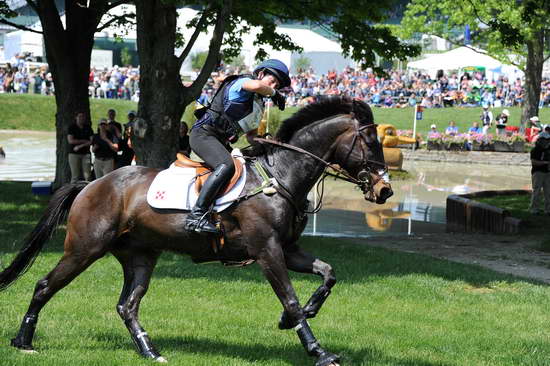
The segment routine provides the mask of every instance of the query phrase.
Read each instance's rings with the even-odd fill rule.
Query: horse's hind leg
[[[294,246],[285,251],[285,259],[287,268],[293,271],[303,273],[317,274],[323,278],[323,284],[316,290],[303,308],[304,314],[306,318],[313,318],[316,316],[323,304],[330,294],[332,288],[336,282],[336,278],[333,270],[331,266],[308,253],[301,250],[298,246]],[[279,324],[279,329],[288,329],[292,328],[296,325],[291,319],[287,312],[283,310]]]
[[[145,357],[161,362],[167,361],[157,352],[148,335],[138,321],[138,315],[140,302],[147,291],[152,273],[160,253],[152,251],[136,251],[132,252],[119,250],[112,252],[122,265],[124,274],[124,284],[117,307],[117,311],[124,322],[140,354]]]
[[[80,253],[77,255],[73,252],[66,252],[53,270],[41,280],[37,282],[32,299],[27,312],[23,319],[20,329],[16,337],[11,340],[11,345],[20,349],[28,351],[33,351],[32,342],[38,319],[39,312],[56,293],[71,282],[75,278],[87,268],[96,260],[105,254],[102,250],[97,252]]]

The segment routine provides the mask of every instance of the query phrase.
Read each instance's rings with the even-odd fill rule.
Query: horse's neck
[[[306,195],[313,187],[325,169],[325,165],[317,160],[302,153],[286,149],[277,149],[274,155],[274,173],[277,178],[293,195],[299,201],[305,200]],[[308,126],[295,133],[295,135],[288,143],[305,150],[324,160],[329,159],[336,140],[347,128],[339,117],[324,122]]]

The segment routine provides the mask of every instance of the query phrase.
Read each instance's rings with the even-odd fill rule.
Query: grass
[[[333,265],[340,280],[319,316],[310,323],[321,343],[328,349],[341,355],[344,365],[405,365],[409,366],[492,365],[546,365],[550,356],[550,315],[547,310],[550,294],[548,286],[473,266],[458,264],[418,255],[377,249],[328,238],[303,238],[300,245]],[[293,331],[278,331],[276,324],[281,308],[272,291],[256,265],[240,269],[230,269],[217,265],[193,265],[188,259],[171,254],[161,256],[149,292],[142,303],[140,319],[159,349],[172,365],[312,365],[313,361],[306,356]],[[0,365],[151,365],[135,353],[127,331],[115,311],[115,306],[122,283],[120,266],[112,256],[101,259],[52,299],[42,312],[35,339],[39,355],[24,355],[8,346],[8,340],[14,336],[28,304],[34,284],[53,267],[61,255],[62,235],[57,235],[46,247],[29,272],[0,296]],[[30,183],[1,182],[0,211],[2,215],[0,260],[4,268],[17,252],[17,242],[32,229],[47,201],[42,197],[30,196]],[[319,278],[292,273],[293,284],[303,302],[319,284]]]
[[[51,96],[10,94],[0,94],[0,129],[36,130],[45,131],[55,131],[55,99]],[[424,119],[417,122],[417,131],[425,135],[431,124],[436,124],[439,131],[443,131],[450,120],[455,120],[460,132],[466,132],[474,121],[478,121],[481,113],[481,108],[455,107],[457,108],[433,109],[424,110]],[[372,108],[376,123],[381,124],[387,123],[392,124],[398,129],[407,130],[413,128],[413,108],[407,108],[399,109],[395,108]],[[92,119],[95,127],[100,117],[105,117],[108,109],[113,107],[117,112],[119,121],[125,122],[127,110],[137,110],[136,103],[124,100],[104,99],[90,99]],[[521,109],[517,107],[509,108],[511,115],[510,119],[513,125],[518,125],[521,114]],[[283,119],[287,118],[299,108],[289,106],[283,113],[274,112],[272,117]],[[539,118],[543,121],[550,120],[550,109],[545,108],[540,110]],[[192,110],[188,109],[182,119],[192,124]],[[492,110],[495,116],[501,112],[502,108]]]
[[[14,94],[0,94],[0,129],[28,130],[43,131],[55,131],[55,118],[56,108],[55,99],[53,96]],[[137,109],[137,103],[125,100],[115,99],[90,99],[91,117],[94,126],[96,126],[99,119],[107,116],[107,110],[111,108],[117,110],[117,120],[124,124],[127,120],[126,116],[128,111]]]

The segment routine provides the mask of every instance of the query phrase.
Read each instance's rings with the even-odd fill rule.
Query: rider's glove
[[[282,111],[284,111],[285,107],[285,96],[280,93],[280,92],[276,90],[274,94],[274,95],[271,96],[271,98],[275,105]]]

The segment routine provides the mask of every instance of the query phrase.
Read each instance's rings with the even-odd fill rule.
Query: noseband
[[[373,174],[375,175],[382,176],[386,175],[388,171],[387,165],[373,160],[367,159],[365,155],[365,150],[361,148],[361,154],[362,168],[357,175],[357,179],[349,180],[350,175],[346,173],[345,178],[329,173],[325,173],[325,174],[354,183],[365,193],[369,192],[373,193],[375,182],[371,178]],[[358,140],[360,141],[360,145],[364,143],[368,148],[368,144],[366,137],[361,132],[371,127],[377,128],[376,124],[372,123],[359,127],[355,126],[355,131],[351,145],[344,161],[348,161]],[[340,168],[341,172],[337,170],[337,173],[346,172]],[[378,166],[378,169],[373,169],[373,166]]]

